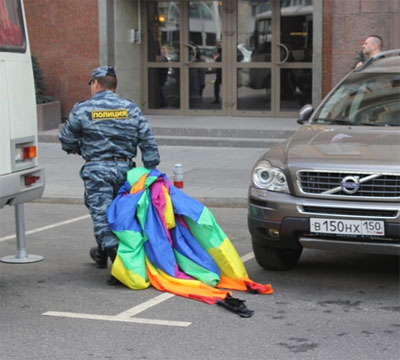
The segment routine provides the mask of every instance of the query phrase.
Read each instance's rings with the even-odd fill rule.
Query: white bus
[[[22,0],[0,0],[0,209],[7,205],[15,206],[16,237],[17,241],[17,255],[1,258],[0,261],[20,263],[39,261],[42,257],[34,255],[28,255],[25,248],[24,209],[23,203],[40,197],[44,189],[44,169],[38,166],[37,153],[37,124],[35,90],[31,57]]]

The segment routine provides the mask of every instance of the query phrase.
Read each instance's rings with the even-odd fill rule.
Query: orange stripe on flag
[[[228,294],[232,295],[231,291],[220,290],[209,286],[197,280],[177,279],[169,276],[161,271],[157,271],[146,257],[146,269],[149,280],[152,286],[158,290],[172,293],[176,295],[205,302],[209,304],[214,304],[219,300],[224,300]]]
[[[147,173],[143,175],[139,178],[139,179],[132,187],[130,191],[131,194],[135,194],[140,191],[144,189],[145,182],[148,175]]]
[[[224,288],[234,290],[254,292],[261,294],[273,294],[273,290],[271,284],[260,284],[253,281],[249,279],[235,279],[221,276],[219,283],[217,285],[218,288]]]

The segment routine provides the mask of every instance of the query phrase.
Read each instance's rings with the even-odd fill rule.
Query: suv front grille
[[[366,198],[380,198],[389,199],[400,198],[400,175],[398,174],[347,172],[311,171],[298,171],[297,176],[300,189],[303,193],[317,195],[336,196]]]

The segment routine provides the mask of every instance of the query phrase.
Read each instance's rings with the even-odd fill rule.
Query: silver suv
[[[267,269],[282,270],[296,266],[303,248],[366,252],[380,254],[400,254],[400,49],[381,53],[370,59],[360,68],[351,72],[332,90],[315,111],[310,104],[300,110],[298,123],[303,124],[294,135],[285,142],[272,148],[257,161],[252,171],[252,180],[249,189],[248,227],[251,234],[254,254],[259,265]]]

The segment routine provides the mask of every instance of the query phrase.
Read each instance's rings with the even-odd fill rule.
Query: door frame
[[[142,60],[143,78],[142,85],[143,93],[141,107],[146,114],[157,115],[192,115],[216,115],[221,116],[232,115],[227,110],[228,108],[222,104],[221,109],[209,109],[205,110],[201,109],[189,109],[189,69],[204,67],[204,63],[190,63],[188,57],[187,45],[189,42],[189,32],[185,30],[189,29],[189,19],[188,12],[189,8],[187,0],[141,0],[143,3],[141,16],[143,20],[142,47]],[[180,14],[180,44],[179,49],[180,53],[180,57],[179,61],[166,63],[158,62],[151,62],[147,61],[148,45],[148,28],[147,3],[152,2],[170,2],[179,2]],[[180,108],[174,109],[155,109],[149,108],[149,98],[148,93],[149,89],[148,72],[149,68],[172,68],[179,69],[180,73]],[[227,67],[225,36],[222,37],[222,63],[207,63],[207,68],[215,69]],[[227,81],[226,71],[222,71],[222,76],[221,97],[226,100],[227,94],[226,86],[222,85]],[[237,0],[222,0],[222,13],[227,14],[226,5],[228,2]],[[227,32],[226,27],[227,23],[223,15],[222,24],[222,32]],[[192,1],[202,1],[200,0],[189,0]]]
[[[227,3],[233,0],[224,0],[220,1],[222,4],[222,27],[221,31],[223,35],[221,40],[222,48],[222,61],[218,63],[207,63],[201,62],[197,63],[189,61],[187,47],[189,43],[189,2],[199,2],[202,0],[181,0],[183,13],[182,20],[182,38],[183,40],[181,45],[183,61],[184,76],[182,77],[183,101],[183,115],[213,115],[222,116],[231,115],[229,111],[229,107],[225,106],[225,102],[224,99],[227,99],[227,90],[225,84],[227,80],[227,75],[225,70],[227,67],[227,58],[226,54],[227,40],[225,35],[227,32],[227,19],[226,15],[228,12],[227,7]],[[189,73],[190,69],[201,68],[205,67],[212,69],[222,69],[222,83],[220,91],[222,101],[221,104],[221,109],[190,109],[189,104],[190,99],[189,96],[189,90],[190,86],[189,81]]]
[[[189,70],[193,68],[204,67],[204,63],[189,63],[187,45],[189,41],[188,25],[189,21],[189,6],[187,0],[175,0],[180,5],[180,60],[176,62],[164,63],[147,61],[147,2],[169,1],[167,0],[142,0],[143,4],[142,9],[143,28],[142,57],[143,80],[142,84],[143,94],[142,109],[146,114],[163,115],[212,115],[225,116],[230,115],[237,116],[258,117],[262,116],[271,117],[297,117],[297,111],[280,111],[280,79],[281,69],[299,69],[310,68],[313,74],[313,90],[320,82],[321,74],[319,74],[319,80],[315,78],[314,70],[315,56],[312,63],[281,63],[279,58],[280,54],[279,44],[280,40],[280,0],[272,0],[272,19],[271,62],[258,62],[240,63],[236,62],[237,26],[237,0],[222,0],[222,63],[207,63],[207,68],[222,68],[222,80],[221,89],[222,105],[220,110],[208,109],[189,109]],[[271,111],[266,111],[237,110],[237,68],[259,68],[271,70]],[[174,109],[149,109],[148,104],[148,92],[149,88],[148,73],[148,68],[177,68],[180,72],[180,108]],[[317,34],[314,24],[312,33]],[[316,53],[315,45],[313,47],[314,56]],[[312,1],[315,7],[317,1]],[[313,16],[313,24],[315,23],[315,16]]]

